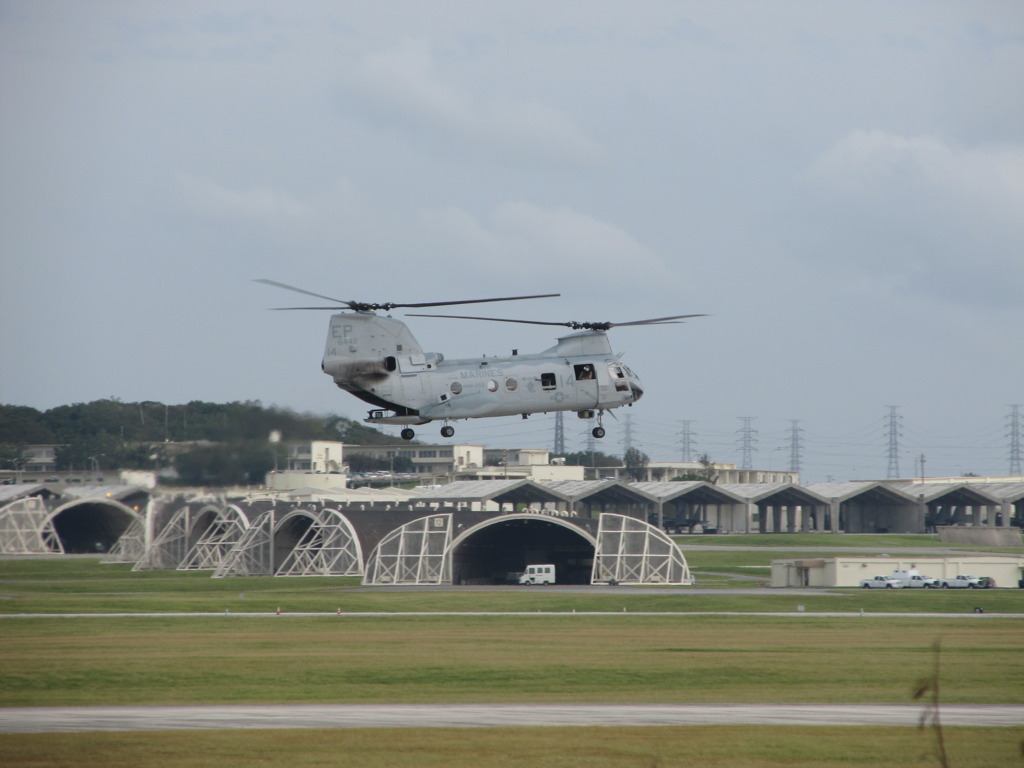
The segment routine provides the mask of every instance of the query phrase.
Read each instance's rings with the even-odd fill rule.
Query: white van
[[[939,584],[937,579],[922,575],[917,570],[903,569],[893,570],[892,577],[902,582],[904,587],[911,588],[937,588]]]
[[[538,564],[536,565],[528,565],[525,572],[520,576],[519,581],[520,585],[556,584],[555,567],[553,564]]]

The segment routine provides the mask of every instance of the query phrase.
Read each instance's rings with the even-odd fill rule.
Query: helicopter
[[[574,410],[581,419],[597,419],[591,435],[604,438],[603,416],[606,411],[636,403],[645,394],[641,380],[612,349],[606,334],[613,327],[678,323],[701,314],[680,315],[625,322],[562,322],[454,315],[406,313],[409,317],[428,317],[568,327],[575,332],[558,338],[555,345],[539,353],[521,354],[515,349],[507,356],[447,360],[442,353],[425,352],[404,322],[377,312],[558,297],[558,293],[454,301],[411,303],[377,303],[341,300],[268,279],[257,279],[261,283],[332,302],[332,306],[276,308],[280,310],[337,310],[330,318],[321,370],[332,378],[336,386],[373,406],[364,422],[375,425],[402,425],[401,437],[409,441],[416,436],[412,427],[439,421],[441,437],[450,438],[456,433],[451,421],[518,415],[525,419],[532,414]]]

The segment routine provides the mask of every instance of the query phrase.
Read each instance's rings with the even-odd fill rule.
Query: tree
[[[712,484],[717,483],[718,475],[713,463],[709,458],[707,454],[703,454],[698,460],[701,466],[700,469],[686,472],[672,478],[671,481],[676,482],[695,481],[708,482]]]
[[[616,467],[621,466],[621,460],[617,457],[609,455],[599,451],[583,451],[579,452],[571,452],[564,455],[566,465],[573,466],[596,467]]]
[[[637,483],[645,477],[647,468],[649,463],[649,456],[633,447],[626,449],[623,459],[626,475]]]

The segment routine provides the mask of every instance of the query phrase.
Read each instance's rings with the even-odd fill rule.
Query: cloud
[[[541,274],[553,282],[615,286],[623,283],[646,286],[673,284],[677,277],[655,251],[645,246],[620,227],[567,207],[545,207],[528,201],[507,201],[494,206],[481,217],[475,217],[463,208],[455,206],[423,213],[423,225],[432,237],[450,243],[450,251],[461,255],[467,268],[477,265],[490,272],[495,264],[507,264],[510,271],[534,275]]]
[[[927,293],[939,299],[970,303],[1018,301],[1024,282],[1024,171],[1024,147],[1008,145],[959,148],[933,135],[903,136],[882,131],[856,130],[839,140],[816,160],[808,175],[812,193],[821,196],[815,206],[837,246],[831,252],[849,263],[893,280],[903,291]]]
[[[209,179],[200,178],[184,173],[176,173],[175,177],[179,187],[186,200],[198,211],[220,218],[240,219],[264,223],[272,222],[302,223],[314,217],[317,206],[309,201],[303,201],[267,186],[252,186],[242,189],[234,189]]]
[[[599,161],[603,154],[602,148],[561,111],[536,101],[528,102],[505,99],[497,95],[475,96],[444,80],[439,74],[429,45],[422,41],[406,41],[395,46],[362,56],[345,79],[346,89],[360,97],[376,116],[416,132],[427,132],[464,150],[470,148],[547,161],[554,160],[574,165],[588,165]]]

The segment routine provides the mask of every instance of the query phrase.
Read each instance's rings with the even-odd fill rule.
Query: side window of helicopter
[[[384,361],[385,365],[385,370],[389,372],[394,372],[397,368],[397,361],[396,357],[392,356],[387,356]]]
[[[452,393],[456,395],[460,394],[463,388],[460,382],[453,382],[450,388]]]
[[[625,379],[625,374],[621,366],[613,363],[609,365],[609,372],[614,382],[616,391],[628,391],[629,387]]]
[[[542,389],[547,390],[552,390],[556,388],[556,377],[555,373],[541,373],[541,379]]]
[[[516,390],[518,386],[517,378],[510,377],[506,379],[505,385],[508,391],[512,392]]]
[[[594,364],[576,364],[574,367],[576,380],[592,380],[596,378]]]

